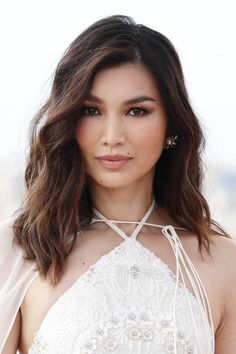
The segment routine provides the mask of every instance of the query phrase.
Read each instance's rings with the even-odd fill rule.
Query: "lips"
[[[100,162],[102,166],[110,170],[116,170],[126,165],[132,158],[124,155],[103,155],[96,158],[100,161]]]
[[[96,158],[100,160],[113,161],[118,161],[127,160],[131,159],[131,158],[124,155],[103,155],[105,156],[100,156]]]

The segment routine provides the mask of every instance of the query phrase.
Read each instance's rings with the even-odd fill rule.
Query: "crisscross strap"
[[[142,227],[149,217],[153,210],[155,206],[155,200],[154,197],[151,205],[142,219],[137,225],[135,229],[130,236],[126,236],[128,235],[121,229],[116,225],[115,224],[115,220],[114,222],[108,219],[101,213],[95,208],[93,208],[94,214],[99,217],[99,220],[93,219],[92,218],[92,222],[99,221],[103,221],[108,225],[121,236],[124,240],[128,238],[136,238]],[[122,223],[122,221],[118,221],[121,223]]]

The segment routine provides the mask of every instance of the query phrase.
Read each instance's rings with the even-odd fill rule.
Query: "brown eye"
[[[80,110],[81,114],[88,115],[99,115],[99,113],[97,114],[98,111],[96,107],[84,107],[86,106],[82,107],[81,108]]]
[[[129,110],[129,112],[133,111],[134,114],[130,114],[133,116],[142,116],[148,113],[148,111],[146,109],[142,108],[141,108],[135,107],[137,108],[133,108]]]

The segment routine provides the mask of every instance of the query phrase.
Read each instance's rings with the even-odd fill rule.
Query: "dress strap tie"
[[[143,217],[141,221],[137,222],[137,225],[135,229],[129,237],[122,229],[121,229],[114,223],[117,221],[112,221],[107,218],[100,212],[95,208],[93,208],[94,213],[98,218],[99,216],[99,220],[95,219],[92,219],[92,222],[98,221],[102,221],[104,222],[120,235],[124,240],[128,238],[132,239],[137,237],[138,234],[145,223],[149,217],[153,210],[155,206],[155,199],[153,198],[151,205]],[[119,220],[120,224],[121,223],[124,222]]]

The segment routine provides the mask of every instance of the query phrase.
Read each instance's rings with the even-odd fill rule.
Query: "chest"
[[[98,261],[86,257],[87,251],[86,246],[81,253],[81,263],[73,268],[73,256],[68,267],[68,272],[58,287],[52,290],[46,283],[36,279],[31,286],[22,307],[22,331],[21,342],[22,352],[27,353],[26,348],[29,348],[33,340],[33,332],[37,331],[44,321],[44,333],[50,333],[50,339],[55,332],[57,338],[63,338],[66,333],[65,328],[70,329],[68,333],[74,333],[75,329],[82,331],[83,327],[88,328],[96,317],[98,327],[111,334],[111,328],[106,328],[109,319],[119,319],[119,329],[126,333],[123,339],[127,337],[127,332],[130,328],[144,328],[152,336],[160,337],[162,322],[170,327],[163,332],[162,341],[166,333],[172,332],[173,320],[171,316],[170,306],[175,287],[175,283],[172,270],[174,266],[168,257],[168,252],[159,247],[159,253],[153,248],[151,252],[147,243],[143,249],[141,243],[135,254],[127,248],[124,249],[118,245],[114,246],[110,252],[101,249],[97,254]],[[191,320],[185,309],[187,304],[183,297],[183,287],[177,298],[177,318],[179,322],[179,328],[188,327],[187,322]],[[215,325],[219,319],[219,312],[216,294],[210,293],[211,288],[209,278],[205,277],[204,282],[210,298]],[[86,338],[87,332],[72,339],[66,343],[74,342],[76,338]],[[205,274],[204,265],[198,264],[199,272]],[[120,312],[113,318],[114,310],[120,307]],[[156,334],[151,332],[154,328],[158,330]],[[84,270],[83,261],[87,266],[87,270]],[[144,327],[145,322],[142,318],[149,319]],[[98,268],[93,266],[100,262]],[[165,258],[165,262],[161,260],[161,256]],[[53,334],[49,328],[54,328]],[[114,327],[113,332],[119,330]],[[100,263],[101,256],[104,260]],[[145,304],[150,304],[146,308]],[[96,280],[96,287],[90,285],[95,285]],[[78,276],[78,268],[80,273]]]

